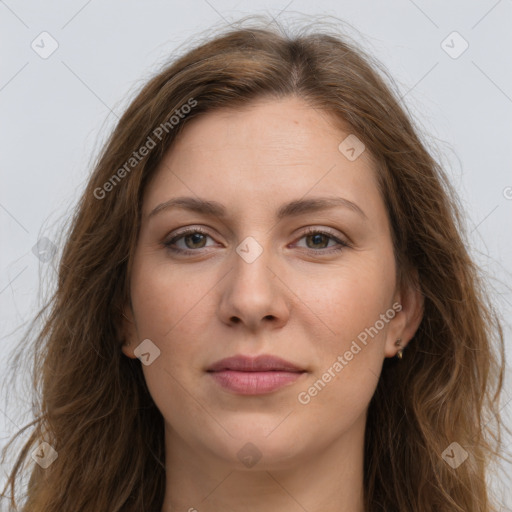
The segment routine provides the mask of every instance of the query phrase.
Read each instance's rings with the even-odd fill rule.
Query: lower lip
[[[210,372],[210,375],[223,387],[235,393],[246,395],[255,395],[269,393],[283,387],[296,381],[304,372],[272,371],[250,372],[226,370],[215,372]]]

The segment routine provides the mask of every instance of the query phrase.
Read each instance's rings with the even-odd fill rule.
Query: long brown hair
[[[129,303],[129,266],[137,242],[143,191],[158,164],[190,120],[219,108],[237,108],[259,97],[280,98],[294,95],[349,125],[375,160],[381,193],[389,215],[400,283],[416,282],[424,297],[424,317],[401,362],[386,358],[377,389],[369,405],[365,439],[364,468],[365,507],[369,511],[425,512],[430,511],[486,512],[495,510],[486,485],[488,464],[501,454],[500,396],[504,372],[504,343],[500,322],[488,298],[480,272],[469,255],[460,206],[441,166],[431,156],[382,66],[341,34],[304,29],[293,36],[258,25],[231,28],[176,58],[145,85],[122,116],[99,157],[70,223],[59,265],[56,291],[35,320],[42,321],[33,345],[34,421],[19,432],[4,450],[28,427],[33,429],[10,474],[4,493],[10,485],[13,507],[17,481],[28,461],[31,473],[21,510],[25,512],[122,512],[161,511],[165,488],[164,422],[147,389],[139,360],[123,356],[119,334],[120,316],[124,305]],[[47,469],[31,463],[30,454],[44,440],[59,454]],[[454,441],[468,453],[467,460],[454,470],[443,458],[443,453]],[[144,157],[138,150],[152,146]]]

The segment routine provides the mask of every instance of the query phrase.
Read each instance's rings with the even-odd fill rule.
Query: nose
[[[245,259],[234,251],[231,270],[220,284],[221,297],[219,302],[218,313],[222,321],[229,326],[244,325],[249,331],[257,331],[263,329],[277,329],[283,327],[289,319],[290,302],[289,298],[291,294],[279,274],[278,266],[271,253],[271,248],[265,247],[259,256],[253,261]]]

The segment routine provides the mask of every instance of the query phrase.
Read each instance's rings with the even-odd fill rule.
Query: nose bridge
[[[254,236],[248,236],[239,243],[235,250],[236,254],[233,264],[234,274],[232,278],[231,286],[238,286],[242,288],[244,293],[252,291],[251,296],[255,299],[260,295],[260,300],[263,299],[263,295],[271,293],[271,285],[270,281],[273,274],[268,267],[271,267],[272,255],[272,249],[270,245],[270,239],[259,236],[259,240]]]

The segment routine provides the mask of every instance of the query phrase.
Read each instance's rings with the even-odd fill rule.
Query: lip
[[[238,355],[220,360],[209,367],[207,371],[219,385],[232,392],[245,395],[254,395],[270,393],[294,382],[307,371],[290,362],[278,357],[269,355],[262,355],[254,357]]]
[[[209,372],[215,372],[225,370],[229,370],[245,372],[283,371],[292,372],[301,372],[306,371],[290,362],[275,356],[264,354],[255,357],[242,355],[238,355],[222,359],[211,365],[207,370]]]

